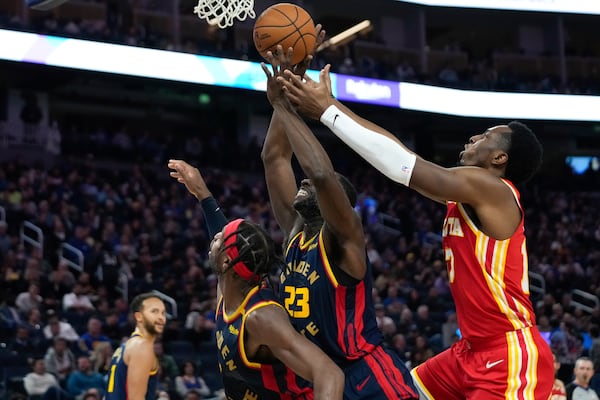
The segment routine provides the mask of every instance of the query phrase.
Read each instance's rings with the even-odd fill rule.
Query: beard
[[[321,218],[319,207],[315,193],[309,196],[298,200],[293,205],[296,211],[307,221],[313,220],[317,218]]]
[[[144,318],[143,325],[144,327],[147,332],[154,336],[156,336],[160,335],[160,332],[158,332],[154,324],[149,321],[145,319]]]

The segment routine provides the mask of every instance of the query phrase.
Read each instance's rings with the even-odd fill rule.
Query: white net
[[[251,18],[255,18],[255,13],[253,9],[254,5],[254,0],[199,0],[198,5],[194,8],[194,12],[199,18],[204,19],[211,25],[218,25],[219,28],[225,28],[233,25],[235,19],[242,21],[249,17]]]

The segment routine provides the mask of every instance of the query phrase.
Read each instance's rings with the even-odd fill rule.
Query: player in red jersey
[[[493,127],[471,137],[460,154],[460,167],[444,168],[421,158],[409,150],[394,136],[382,128],[357,116],[331,96],[331,86],[328,66],[321,71],[319,83],[293,75],[290,71],[278,79],[283,86],[288,98],[303,115],[319,120],[348,145],[390,179],[410,187],[433,200],[446,203],[448,208],[443,230],[443,243],[451,289],[456,306],[462,339],[447,350],[415,368],[411,373],[424,399],[548,399],[553,385],[553,371],[552,354],[537,330],[534,313],[529,297],[528,265],[523,223],[523,212],[515,185],[530,179],[541,165],[542,147],[532,130],[518,122]]]

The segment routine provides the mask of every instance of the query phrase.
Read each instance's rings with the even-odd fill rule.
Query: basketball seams
[[[276,11],[289,20],[291,24],[295,26],[296,22],[298,19],[300,14],[297,6],[292,6],[292,7],[295,12],[295,19],[293,20],[286,14],[278,8],[276,7],[272,10]]]
[[[271,7],[263,12],[267,24],[263,23],[260,16],[258,22],[254,27],[255,44],[260,53],[263,55],[269,50],[274,51],[275,46],[280,45],[286,48],[291,47],[295,50],[294,62],[298,62],[296,55],[301,56],[305,56],[311,53],[313,49],[308,46],[309,42],[316,42],[316,33],[311,29],[314,25],[312,18],[304,9],[294,4],[278,4]],[[289,24],[282,24],[289,20]]]
[[[295,34],[298,34],[298,38],[291,47],[295,47],[295,46],[301,39],[304,45],[305,51],[308,55],[309,51],[308,47],[306,44],[305,36],[311,36],[316,38],[316,34],[305,33],[304,35],[300,29],[311,22],[311,20],[309,17],[301,26],[297,26],[293,23],[289,25],[277,26],[272,27],[289,27],[293,26],[294,28],[290,33],[283,37],[282,37],[277,41],[264,46],[265,49],[269,49],[274,46],[284,41]],[[258,28],[270,27],[266,25],[262,25]]]

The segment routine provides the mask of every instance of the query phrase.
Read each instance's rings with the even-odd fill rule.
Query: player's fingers
[[[272,74],[275,75],[277,74],[277,62],[272,52],[270,51],[268,51],[265,56],[265,58],[270,65],[272,70]]]
[[[316,51],[316,49],[323,43],[326,32],[322,29],[322,25],[321,24],[317,24],[315,28],[316,32],[315,53]]]
[[[296,86],[302,85],[303,84],[302,79],[300,76],[293,74],[294,73],[290,71],[286,71],[285,74],[286,78]]]
[[[294,52],[293,47],[289,47],[287,50],[285,58],[286,68],[288,68],[289,69],[292,65],[293,54]]]
[[[324,82],[330,94],[332,93],[332,88],[330,76],[330,71],[331,65],[327,64],[322,71],[323,75],[321,78],[321,82]]]
[[[296,93],[297,91],[296,87],[293,84],[293,83],[288,80],[281,77],[279,78],[278,79],[279,84],[280,82],[283,91],[292,92]]]
[[[268,79],[272,77],[272,75],[268,68],[264,62],[261,62],[261,67]]]
[[[300,100],[298,96],[291,91],[289,90],[284,90],[284,94],[288,100],[291,104],[296,105],[300,104]]]

